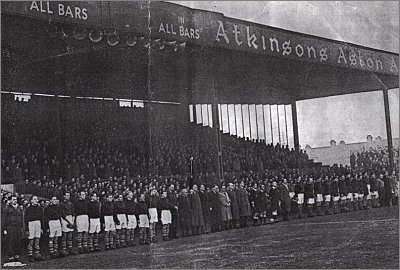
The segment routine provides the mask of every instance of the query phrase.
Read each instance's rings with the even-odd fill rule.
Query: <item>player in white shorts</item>
[[[167,196],[167,192],[165,191],[161,194],[161,198],[158,203],[158,208],[161,212],[161,219],[163,236],[163,240],[165,241],[169,241],[171,239],[167,236],[169,235],[170,224],[172,223],[172,219],[171,210],[175,209],[174,205],[168,201]]]
[[[305,185],[304,190],[305,196],[307,200],[307,204],[308,216],[310,217],[314,217],[315,215],[313,210],[315,202],[314,186],[313,179],[310,177],[308,181]]]
[[[101,208],[102,212],[101,217],[102,215],[102,220],[104,225],[105,237],[105,249],[107,250],[111,249],[115,249],[114,241],[114,237],[116,230],[115,222],[114,217],[114,207],[113,196],[114,195],[111,194],[107,195],[106,202],[103,203]]]
[[[91,199],[88,205],[89,226],[88,245],[89,252],[98,251],[100,251],[99,242],[99,234],[101,230],[101,224],[100,220],[101,214],[101,205],[98,199],[98,197],[96,193],[91,194]]]
[[[147,197],[147,202],[148,206],[150,227],[149,231],[150,235],[150,242],[154,243],[157,242],[156,235],[156,224],[158,221],[158,214],[157,207],[159,199],[160,199],[158,193],[156,189],[152,189],[154,190],[151,190],[150,196]]]
[[[322,208],[323,207],[322,205],[324,201],[323,196],[323,192],[322,187],[321,178],[317,178],[314,184],[314,189],[315,199],[317,211],[317,215],[320,216],[325,214],[325,210],[324,212]]]
[[[147,231],[149,227],[148,208],[148,207],[145,201],[145,195],[141,193],[139,201],[136,206],[136,212],[139,218],[139,242],[141,245],[148,244],[150,242],[148,238]]]
[[[24,220],[27,225],[29,234],[28,239],[28,255],[29,261],[42,260],[39,243],[41,236],[42,231],[41,222],[43,219],[43,209],[38,203],[38,197],[34,195],[31,199],[31,204],[26,208],[25,213]]]
[[[77,241],[79,253],[84,253],[88,252],[88,244],[87,246],[88,239],[89,225],[88,206],[88,202],[86,198],[86,194],[84,190],[79,193],[79,197],[74,206],[75,210],[76,218],[75,222],[76,222],[77,237]]]
[[[63,201],[60,205],[61,211],[61,222],[63,234],[62,237],[62,247],[61,256],[65,256],[69,254],[76,254],[75,250],[73,250],[73,236],[75,219],[74,218],[75,214],[74,207],[73,203],[70,200],[71,196],[70,192],[65,192],[64,195]]]
[[[116,216],[117,220],[116,225],[116,247],[118,248],[122,247],[126,247],[126,235],[127,221],[124,198],[122,194],[119,194],[114,204],[114,212]]]
[[[127,218],[127,230],[126,241],[128,246],[134,246],[135,244],[134,238],[135,230],[137,226],[136,211],[136,203],[133,197],[133,192],[129,191],[126,198],[125,205],[125,211]]]
[[[57,197],[53,196],[50,201],[50,205],[45,208],[44,213],[45,218],[45,222],[48,226],[49,230],[49,242],[48,244],[50,255],[53,259],[54,258],[58,256],[58,243],[59,237],[63,236],[62,235],[61,218],[61,211],[59,206]]]

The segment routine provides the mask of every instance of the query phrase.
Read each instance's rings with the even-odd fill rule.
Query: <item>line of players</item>
[[[134,229],[139,226],[139,244],[146,244],[156,241],[155,235],[156,225],[158,221],[158,210],[160,210],[163,235],[163,240],[168,241],[169,229],[172,219],[171,210],[178,208],[167,200],[167,192],[163,192],[160,199],[153,201],[151,195],[146,199],[143,193],[136,203],[132,192],[127,193],[126,198],[121,194],[114,200],[113,195],[107,195],[105,203],[100,203],[96,193],[91,194],[90,200],[86,200],[86,194],[83,190],[74,204],[70,201],[70,193],[66,191],[61,204],[56,196],[51,198],[50,205],[43,210],[39,204],[36,196],[32,197],[30,206],[25,211],[25,222],[29,233],[28,252],[29,261],[42,260],[40,252],[39,241],[43,230],[48,230],[49,236],[48,248],[52,258],[65,256],[77,253],[73,247],[73,233],[76,229],[78,252],[81,253],[100,251],[99,242],[99,235],[102,226],[105,233],[105,250],[135,245],[134,238]],[[57,245],[61,236],[61,248]],[[152,196],[158,191],[152,190]]]
[[[170,203],[167,192],[163,192],[160,198],[154,188],[148,197],[142,194],[136,203],[133,192],[126,193],[126,198],[121,194],[114,200],[113,195],[108,195],[104,203],[100,203],[96,193],[91,194],[90,200],[86,200],[86,192],[80,192],[78,200],[73,204],[70,200],[70,193],[66,192],[63,198],[63,202],[59,203],[57,197],[52,197],[50,205],[43,210],[39,205],[37,197],[33,197],[30,205],[26,210],[24,219],[29,232],[28,256],[30,261],[41,259],[39,245],[42,230],[49,230],[49,241],[48,246],[51,257],[65,256],[76,252],[73,246],[73,233],[76,229],[78,253],[92,252],[100,250],[99,243],[99,234],[102,228],[105,233],[104,242],[106,250],[135,245],[134,238],[134,230],[139,226],[139,244],[146,244],[156,241],[155,233],[159,212],[162,226],[163,239],[167,242],[172,218],[172,212],[177,209],[177,204]],[[331,180],[328,176],[323,181],[320,177],[315,181],[310,177],[305,180],[300,176],[295,182],[288,183],[285,179],[277,189],[276,181],[271,189],[276,190],[276,195],[266,196],[274,193],[268,192],[266,187],[259,188],[256,183],[249,192],[249,201],[252,206],[254,225],[266,222],[267,211],[272,212],[272,221],[276,221],[279,210],[286,221],[290,215],[303,218],[307,212],[308,216],[314,216],[316,211],[317,215],[331,214],[378,207],[380,194],[378,183],[395,177],[384,177],[381,173],[378,180],[375,173],[361,175],[335,177]],[[385,182],[385,186],[392,187],[389,193],[394,193],[393,185]],[[57,247],[61,236],[61,248]]]

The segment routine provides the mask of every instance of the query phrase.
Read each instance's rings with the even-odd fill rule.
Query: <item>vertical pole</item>
[[[242,126],[243,134],[243,138],[245,138],[245,132],[244,125],[243,110],[243,104],[239,104],[241,105],[241,112]]]
[[[237,125],[236,110],[236,104],[234,104],[234,111],[235,123],[235,127],[236,137],[238,137],[238,130]]]
[[[200,104],[200,110],[201,114],[200,112],[201,116],[201,122],[204,127],[203,115],[202,106],[204,104]]]
[[[385,115],[386,125],[387,139],[388,143],[389,159],[389,169],[392,170],[394,166],[393,148],[392,135],[391,124],[390,115],[390,111],[388,95],[388,88],[385,86],[383,90],[384,104]]]
[[[223,133],[223,128],[222,113],[222,104],[217,104],[218,113],[219,117],[218,119],[219,119],[220,126]]]
[[[277,117],[278,129],[279,143],[281,146],[281,139],[280,128],[279,113],[279,109],[278,111],[279,106],[277,103]]]
[[[228,133],[230,136],[230,125],[229,110],[229,104],[225,105],[227,106],[227,114],[228,128]]]
[[[250,133],[249,137],[250,135],[250,140],[252,140],[251,124],[250,110],[250,106],[251,105],[247,104],[248,110],[249,125],[249,135]]]
[[[258,105],[254,104],[255,108],[255,113],[256,127],[256,136],[257,140],[259,139],[258,128],[258,123],[257,110],[257,106]]]
[[[293,129],[294,143],[294,147],[297,152],[299,152],[299,140],[298,127],[297,116],[297,112],[296,101],[293,101],[291,105],[292,107],[292,115]]]
[[[222,146],[221,133],[219,129],[219,122],[218,103],[219,105],[218,98],[218,86],[216,81],[214,77],[215,72],[211,72],[212,73],[213,93],[213,107],[212,105],[213,110],[212,114],[213,114],[215,125],[214,126],[215,130],[216,142],[217,154],[216,152],[217,160],[217,173],[218,179],[217,183],[220,184],[223,179],[223,169],[222,150]],[[212,68],[213,71],[217,70],[215,51],[211,50],[212,54],[210,56],[215,60],[211,62]],[[221,115],[222,113],[222,107],[221,109]]]
[[[286,142],[288,146],[288,132],[287,121],[286,106],[285,104],[284,107],[285,119],[285,123],[286,137]]]
[[[212,115],[210,115],[210,113],[208,103],[207,105],[207,114],[208,124],[211,128],[211,124],[210,124],[212,121],[210,121],[210,117],[211,119],[212,120]]]
[[[270,119],[271,135],[272,144],[274,147],[274,137],[272,123],[272,112],[271,105],[269,105],[270,115]]]
[[[267,139],[266,141],[267,137],[267,128],[265,122],[265,106],[263,103],[262,108],[262,112],[263,120],[264,130],[265,144],[267,144]]]

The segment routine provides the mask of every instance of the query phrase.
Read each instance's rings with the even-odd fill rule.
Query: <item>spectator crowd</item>
[[[92,146],[88,143],[73,148],[72,153],[64,157],[72,162],[64,168],[55,156],[46,162],[46,149],[35,152],[30,160],[35,164],[35,158],[45,157],[41,165],[21,165],[18,157],[14,156],[5,165],[20,172],[10,177],[19,176],[22,170],[22,180],[28,174],[28,180],[22,185],[26,188],[42,186],[48,188],[52,195],[47,198],[29,197],[22,195],[2,192],[2,222],[3,236],[9,261],[18,260],[21,253],[21,240],[25,234],[28,239],[26,244],[29,261],[42,260],[47,252],[51,258],[60,257],[81,253],[120,248],[139,244],[143,245],[156,243],[161,238],[165,241],[176,238],[267,224],[299,218],[336,214],[398,204],[398,164],[392,171],[382,160],[386,158],[387,152],[379,152],[379,158],[372,158],[372,164],[363,162],[354,167],[346,166],[324,168],[280,166],[276,169],[248,167],[226,171],[222,182],[218,184],[209,184],[201,178],[191,179],[189,174],[162,175],[138,174],[135,170],[135,158],[126,156],[119,152],[108,151],[105,143],[95,142]],[[242,159],[249,157],[253,151],[266,152],[271,151],[271,156],[279,156],[282,151],[289,161],[291,151],[278,146],[273,147],[257,142],[244,141],[243,152],[231,151]],[[359,157],[375,157],[370,152],[360,153]],[[21,164],[30,164],[27,154]],[[44,173],[40,180],[31,180]],[[231,142],[229,147],[234,148],[236,143]],[[239,160],[241,167],[246,161]]]

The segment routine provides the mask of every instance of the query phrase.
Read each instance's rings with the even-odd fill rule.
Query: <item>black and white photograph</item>
[[[399,269],[399,1],[1,1],[1,268],[12,269]]]

